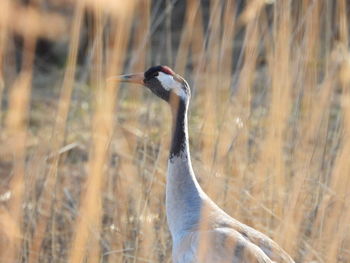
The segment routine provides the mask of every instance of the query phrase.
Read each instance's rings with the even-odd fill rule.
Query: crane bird
[[[180,76],[167,66],[155,66],[142,73],[122,75],[110,78],[122,82],[141,84],[149,89],[157,96],[169,104],[172,112],[172,138],[168,163],[166,190],[166,209],[167,219],[173,242],[172,254],[174,263],[216,263],[220,262],[233,263],[294,263],[293,259],[270,238],[258,231],[232,218],[216,205],[200,187],[193,170],[190,157],[188,132],[187,115],[190,96],[190,89],[188,83]]]

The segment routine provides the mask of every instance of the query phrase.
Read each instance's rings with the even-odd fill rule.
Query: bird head
[[[190,95],[190,90],[189,86],[185,80],[168,67],[160,65],[149,68],[146,72],[142,73],[132,74],[123,75],[110,78],[112,80],[116,80],[122,82],[133,83],[140,84],[148,88],[156,95],[169,103],[175,100],[179,100],[185,102],[189,101]]]

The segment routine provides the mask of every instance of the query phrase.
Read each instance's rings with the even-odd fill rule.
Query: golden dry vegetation
[[[350,97],[349,2],[345,0],[281,0],[211,1],[91,0],[34,0],[22,1],[0,0],[0,262],[171,262],[171,241],[166,222],[164,202],[165,179],[170,132],[170,112],[166,105],[143,88],[106,83],[106,77],[126,72],[138,72],[156,64],[168,64],[188,80],[192,88],[192,100],[190,108],[190,139],[194,168],[202,186],[214,200],[232,216],[271,236],[298,262],[316,262],[321,263],[350,262]],[[50,43],[50,51],[43,43]]]

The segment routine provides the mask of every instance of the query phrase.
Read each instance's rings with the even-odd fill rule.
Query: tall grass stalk
[[[272,237],[298,262],[350,262],[350,202],[347,198],[350,180],[349,156],[350,108],[349,4],[346,0],[333,1],[198,1],[93,1],[89,0],[67,1],[27,1],[28,5],[2,0],[0,6],[0,262],[171,262],[171,238],[166,224],[165,201],[166,168],[171,132],[171,115],[169,109],[142,87],[121,86],[105,79],[126,72],[141,72],[154,64],[168,64],[187,79],[192,88],[189,121],[191,152],[194,169],[203,188],[227,213]],[[209,240],[202,239],[199,256],[203,256]],[[204,220],[199,226],[207,227]]]

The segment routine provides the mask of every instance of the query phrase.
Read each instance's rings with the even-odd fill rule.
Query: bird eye
[[[156,71],[152,72],[146,72],[145,75],[145,80],[151,80],[153,78],[158,76],[160,74]]]

